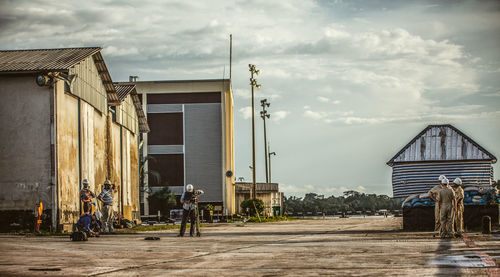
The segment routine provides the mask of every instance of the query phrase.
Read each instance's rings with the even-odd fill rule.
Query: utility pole
[[[252,193],[251,197],[256,198],[256,181],[255,160],[255,133],[254,106],[254,88],[260,89],[262,85],[258,84],[256,79],[254,79],[254,74],[259,75],[260,71],[256,69],[255,65],[249,64],[249,70],[251,73],[250,83],[251,85],[251,90],[252,112]]]
[[[271,177],[271,155],[276,155],[276,153],[274,152],[270,152],[270,148],[268,151],[269,151],[268,155],[269,161],[269,183],[271,183],[272,182]]]
[[[260,113],[262,119],[263,119],[264,135],[264,139],[265,159],[265,163],[266,179],[266,183],[269,183],[268,170],[268,157],[267,144],[266,125],[266,116],[269,120],[270,117],[270,114],[267,113],[266,106],[269,107],[270,105],[271,104],[267,102],[267,99],[262,99],[264,100],[261,100],[262,111]]]

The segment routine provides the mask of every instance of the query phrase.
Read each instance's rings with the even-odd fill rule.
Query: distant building
[[[205,193],[200,199],[200,203],[211,203],[218,210],[225,214],[231,214],[235,213],[234,182],[234,146],[233,123],[233,101],[230,80],[221,79],[219,80],[159,81],[142,81],[122,84],[135,84],[138,93],[142,98],[143,109],[146,113],[151,132],[144,135],[144,146],[143,153],[144,157],[150,157],[145,166],[145,171],[150,172],[157,171],[160,175],[160,183],[150,174],[146,181],[144,193],[141,202],[145,215],[156,214],[158,208],[148,205],[148,192],[154,193],[167,185],[177,196],[181,195],[186,184],[193,184],[196,189],[202,189]]]
[[[475,185],[479,186],[484,185],[490,185],[493,181],[493,169],[492,164],[496,163],[496,157],[459,130],[451,125],[429,125],[414,138],[393,157],[387,164],[393,168],[392,177],[393,197],[406,197],[412,194],[425,193],[438,183],[438,177],[443,174],[452,182],[455,178],[460,177],[464,186]]]
[[[45,222],[55,230],[70,230],[82,212],[79,194],[82,179],[88,179],[91,190],[98,194],[107,178],[116,185],[115,198],[115,210],[131,220],[139,218],[138,157],[138,133],[148,131],[148,126],[134,86],[114,86],[98,47],[79,48],[0,51],[0,162],[0,227],[7,227],[11,224],[28,225],[33,222],[33,211],[36,204],[42,201],[46,217]]]
[[[267,216],[281,216],[283,211],[283,193],[279,191],[279,183],[256,183],[256,198],[262,200],[264,203],[264,214]],[[251,188],[253,184],[246,182],[235,182],[236,204],[236,213],[242,215],[246,213],[241,207],[241,203],[245,200],[250,199],[250,194]]]

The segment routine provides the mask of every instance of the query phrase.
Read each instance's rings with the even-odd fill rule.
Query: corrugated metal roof
[[[446,125],[429,125],[396,154],[387,164],[391,166],[395,163],[434,161],[453,161],[476,160],[487,160],[496,163],[496,157],[479,145],[469,137],[456,128],[448,124]]]
[[[99,47],[87,47],[83,48],[72,48],[50,49],[13,50],[0,50],[0,72],[26,72],[49,71],[61,71],[66,70],[91,55],[98,53],[102,49]]]
[[[134,84],[127,84],[113,83],[118,97],[120,102],[124,100],[128,94],[130,94],[136,110],[138,118],[139,128],[139,133],[146,133],[151,132],[144,112]]]
[[[115,88],[120,102],[124,100],[126,97],[131,91],[131,90],[135,88],[135,85],[125,85],[117,83],[114,83]]]
[[[54,71],[65,71],[77,64],[86,58],[92,56],[106,91],[108,99],[108,103],[112,105],[120,102],[110,75],[100,51],[103,49],[99,47],[83,47],[81,48],[38,49],[20,50],[0,50],[0,73],[27,72]]]

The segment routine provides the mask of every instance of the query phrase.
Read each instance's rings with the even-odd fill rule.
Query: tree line
[[[284,209],[288,214],[307,213],[311,213],[315,214],[320,213],[331,214],[346,213],[350,212],[355,213],[359,211],[366,213],[374,213],[378,210],[384,209],[389,210],[400,210],[403,199],[395,199],[385,195],[367,194],[351,190],[344,192],[342,196],[335,197],[335,196],[326,197],[315,193],[307,193],[304,198],[292,196],[288,197],[284,196]]]

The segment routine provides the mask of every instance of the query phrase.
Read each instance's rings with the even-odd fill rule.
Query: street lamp
[[[276,155],[276,153],[274,152],[269,152],[268,156],[269,158],[269,183],[273,182],[271,180],[271,155]]]
[[[269,183],[268,172],[268,164],[267,159],[268,155],[267,146],[266,125],[266,116],[269,120],[270,116],[271,115],[267,113],[266,107],[269,107],[270,105],[271,104],[267,102],[267,99],[263,99],[262,101],[261,99],[262,112],[261,110],[260,115],[263,120],[264,126],[263,124],[264,130],[264,139],[265,159],[265,165],[266,179],[266,183]]]
[[[258,84],[256,79],[254,79],[254,74],[259,75],[260,71],[256,69],[255,65],[249,64],[249,70],[251,73],[250,83],[251,87],[251,91],[252,111],[252,194],[253,198],[256,198],[256,183],[255,162],[255,130],[254,109],[254,88],[260,89],[262,85]]]

